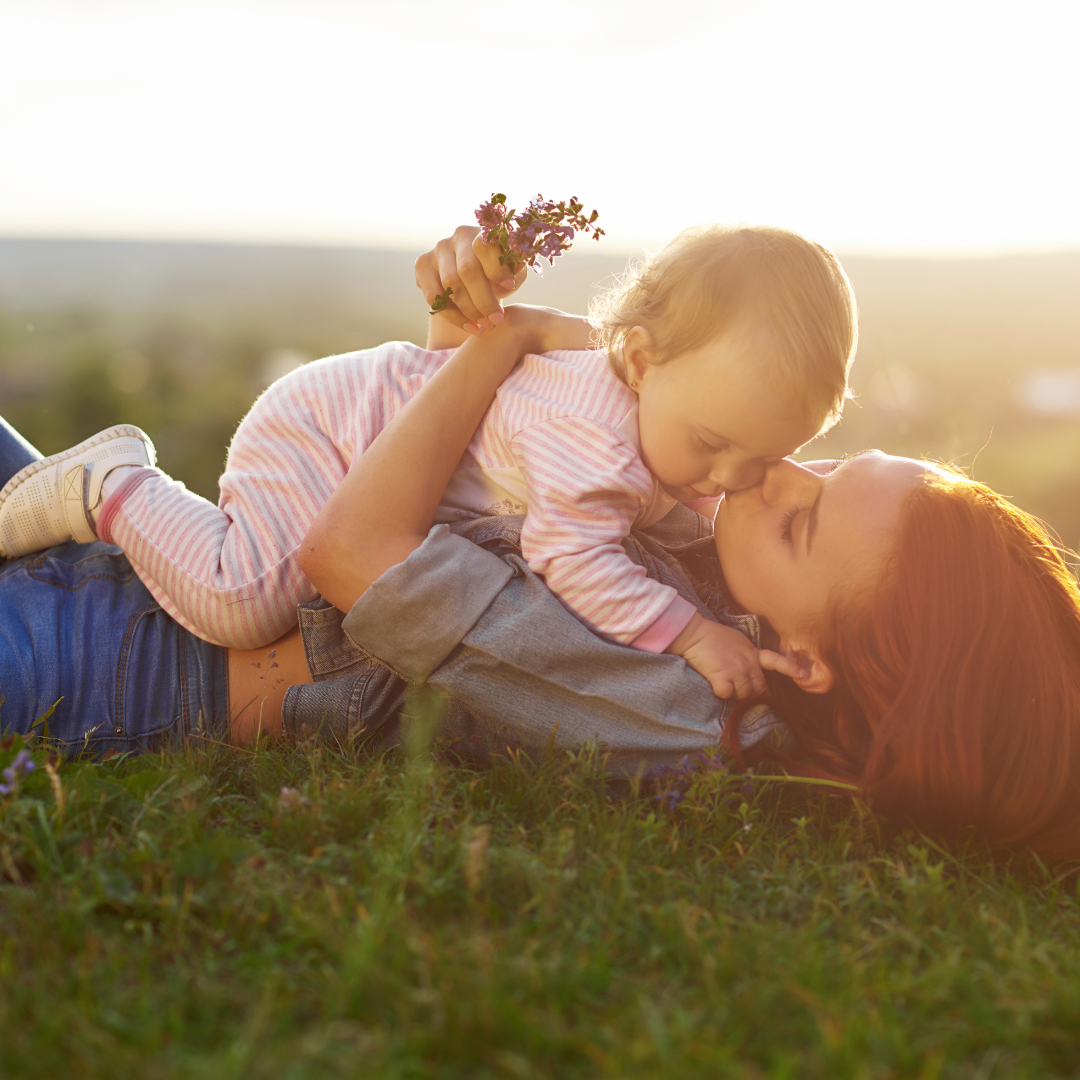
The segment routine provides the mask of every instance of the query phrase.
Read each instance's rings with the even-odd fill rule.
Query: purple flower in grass
[[[28,752],[24,749],[19,751],[9,767],[3,769],[3,775],[6,782],[0,785],[0,795],[8,795],[17,789],[19,779],[35,770],[35,764]]]

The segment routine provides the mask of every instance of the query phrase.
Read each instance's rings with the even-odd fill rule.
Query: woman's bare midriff
[[[280,734],[282,726],[281,713],[282,702],[289,686],[312,683],[299,627],[295,627],[272,644],[251,650],[228,649],[228,660],[230,723],[230,741],[241,744],[254,742],[260,731],[276,736]]]

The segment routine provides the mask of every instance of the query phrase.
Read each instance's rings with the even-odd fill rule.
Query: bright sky
[[[418,250],[462,220],[494,189],[519,206],[538,191],[556,199],[574,195],[600,211],[610,250],[661,243],[686,223],[733,218],[783,224],[807,232],[844,251],[956,253],[1080,248],[1080,2],[1074,0],[363,0],[0,0],[0,235],[93,236],[345,243]]]

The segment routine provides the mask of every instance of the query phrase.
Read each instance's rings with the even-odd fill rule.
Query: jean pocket
[[[134,570],[125,555],[116,547],[99,543],[91,545],[77,545],[73,543],[51,549],[46,553],[32,557],[24,566],[30,577],[45,584],[70,591],[76,591],[96,581],[107,580],[123,584],[132,580],[135,576]],[[79,548],[87,553],[79,555]]]
[[[184,734],[185,696],[189,691],[185,674],[187,636],[181,627],[156,604],[149,604],[133,614],[128,623],[120,651],[116,675],[116,696],[113,735],[130,737],[138,740],[155,738],[172,729],[178,728],[177,734]]]

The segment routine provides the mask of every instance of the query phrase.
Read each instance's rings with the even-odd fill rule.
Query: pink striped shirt
[[[122,545],[154,596],[175,617],[208,639],[245,647],[273,639],[295,622],[295,606],[312,592],[296,563],[296,549],[321,506],[367,446],[450,355],[395,341],[374,349],[315,361],[278,380],[257,401],[232,440],[217,509],[163,475],[145,469],[139,484],[127,485],[102,509],[98,534]],[[655,652],[663,651],[685,626],[696,610],[670,587],[648,578],[620,546],[632,526],[658,521],[673,505],[640,460],[636,396],[612,373],[605,353],[592,351],[527,355],[499,391],[446,490],[436,521],[488,514],[527,513],[522,533],[522,555],[562,602],[586,625],[618,642]]]

